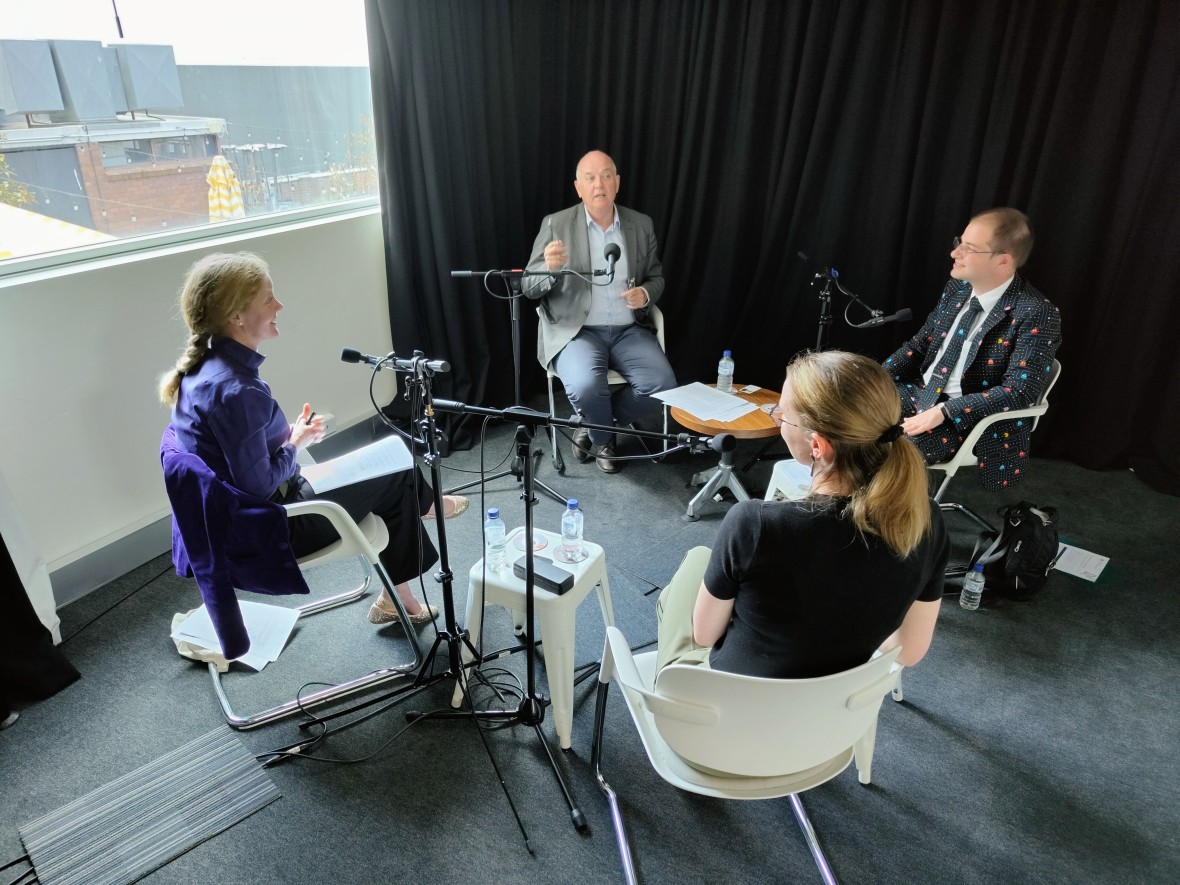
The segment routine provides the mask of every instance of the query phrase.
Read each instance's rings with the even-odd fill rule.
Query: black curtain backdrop
[[[931,309],[948,275],[950,242],[976,210],[1008,204],[1028,211],[1039,236],[1025,273],[1063,312],[1062,375],[1035,449],[1092,468],[1131,464],[1163,488],[1180,479],[1180,373],[1176,368],[1180,255],[1180,0],[1108,3],[1052,0],[912,2],[610,0],[606,2],[366,0],[394,339],[398,354],[418,348],[455,366],[437,394],[494,407],[513,401],[509,310],[473,280],[452,280],[451,269],[521,267],[545,215],[578,200],[572,187],[577,159],[595,147],[614,156],[622,179],[619,202],[653,216],[669,284],[663,300],[669,356],[681,381],[712,379],[722,348],[733,348],[739,381],[778,388],[790,355],[815,344],[818,300],[808,283],[819,265],[835,265],[845,286],[888,313],[910,306],[914,321],[871,331],[852,330],[839,317],[846,302],[837,295],[831,345],[885,358]],[[535,359],[535,313],[523,304],[524,397],[540,394],[545,378]]]

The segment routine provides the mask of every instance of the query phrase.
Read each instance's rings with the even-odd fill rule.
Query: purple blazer
[[[235,592],[235,588],[273,595],[306,594],[310,592],[290,545],[286,510],[274,502],[242,492],[218,479],[200,458],[179,449],[173,427],[169,424],[163,435],[160,452],[166,490],[173,510],[172,553],[178,576],[195,578],[227,660],[239,658],[249,650],[250,644]]]

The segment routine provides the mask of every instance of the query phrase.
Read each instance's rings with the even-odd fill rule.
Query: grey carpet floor
[[[852,769],[803,797],[838,876],[846,882],[1171,882],[1180,854],[1180,775],[1175,759],[1180,608],[1180,500],[1155,493],[1126,471],[1098,473],[1044,459],[1035,461],[1020,497],[1060,508],[1063,540],[1112,558],[1096,584],[1055,573],[1043,593],[1027,603],[1002,603],[967,613],[948,597],[929,657],[906,675],[904,703],[884,702],[871,787],[860,786]],[[622,878],[607,808],[589,768],[594,681],[576,687],[573,749],[560,753],[549,720],[542,725],[591,834],[575,833],[541,747],[530,728],[479,732],[469,721],[406,723],[405,710],[449,707],[449,681],[330,740],[315,753],[341,762],[301,760],[268,770],[283,798],[149,875],[148,882],[611,882]],[[164,555],[62,610],[65,643],[64,649],[84,678],[55,697],[24,709],[18,725],[0,736],[0,863],[21,854],[17,827],[181,746],[222,722],[204,667],[177,657],[167,636],[171,614],[196,605],[197,589],[174,575]],[[725,802],[679,793],[652,773],[618,695],[609,706],[605,772],[619,794],[646,882],[816,881],[815,869],[785,802]],[[615,477],[570,460],[563,477],[544,458],[539,478],[584,504],[587,537],[605,547],[617,621],[633,646],[655,639],[655,595],[690,546],[710,543],[729,503],[709,504],[699,523],[682,522],[689,477],[716,457],[679,455],[659,464],[630,463]],[[246,707],[315,680],[358,674],[405,659],[396,631],[367,624],[362,603],[308,619],[278,662],[260,674],[230,674],[229,691]],[[480,556],[480,508],[499,505],[511,526],[524,523],[518,488],[511,476],[474,493],[469,514],[446,523],[456,608],[464,612],[468,569]],[[578,612],[578,662],[597,660],[604,636],[597,605],[589,598]],[[292,742],[305,734],[290,720],[240,735],[255,754]],[[947,496],[992,513],[1000,501],[961,475]],[[487,649],[512,644],[510,616],[494,607],[485,615]],[[480,463],[477,450],[449,457],[443,485],[462,483]],[[511,447],[510,429],[492,427],[485,461],[490,469]],[[556,531],[562,508],[543,496],[534,511],[537,524]],[[762,461],[741,476],[753,495],[761,494],[773,465]],[[522,654],[493,664],[524,681]],[[958,549],[970,548],[971,529],[954,524]],[[428,575],[423,590],[437,604],[442,589]],[[327,590],[352,576],[331,572],[320,581]],[[739,464],[759,446],[742,443]]]

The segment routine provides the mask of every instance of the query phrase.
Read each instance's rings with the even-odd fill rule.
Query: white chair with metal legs
[[[656,331],[656,335],[661,349],[666,353],[664,319],[662,313],[657,306],[653,305],[649,309],[649,315]],[[560,435],[556,427],[551,426],[549,430],[551,438],[553,464],[558,473],[564,473],[564,461],[558,442]],[[547,369],[547,383],[549,402],[549,414],[556,418],[556,407],[554,387],[554,382],[558,377],[551,364]],[[607,383],[611,386],[627,384],[626,379],[612,368],[607,375]],[[667,408],[662,410],[664,415],[664,432],[667,433]]]
[[[208,664],[215,692],[228,724],[235,729],[247,730],[406,676],[420,667],[423,657],[419,641],[379,556],[390,540],[383,520],[370,513],[358,524],[340,504],[326,500],[311,500],[283,506],[287,516],[321,516],[330,522],[340,538],[323,548],[294,562],[301,570],[354,556],[364,566],[364,578],[357,587],[296,607],[300,618],[355,601],[367,595],[374,573],[391,594],[413,654],[413,662],[381,670],[301,696],[267,710],[244,716],[235,712],[224,690],[216,663]],[[234,531],[250,532],[251,520],[266,520],[271,527],[279,505],[243,493],[220,481],[198,457],[178,450],[170,427],[161,442],[161,459],[165,477],[165,487],[175,515],[174,524],[191,562],[196,555],[202,567],[194,570],[206,604],[235,606],[233,574],[225,541]],[[268,581],[263,589],[285,593],[307,591],[305,581],[279,583]],[[272,536],[267,544],[278,544],[277,550],[286,550],[286,542]],[[261,543],[256,557],[265,556],[266,545]]]
[[[1061,363],[1054,358],[1045,388],[1035,404],[1027,408],[996,413],[985,418],[973,427],[953,458],[949,461],[927,465],[929,471],[941,471],[944,475],[933,496],[943,512],[957,512],[970,519],[986,531],[995,532],[996,528],[981,516],[964,505],[954,502],[943,502],[942,497],[959,468],[967,466],[974,467],[979,463],[974,450],[988,428],[1000,421],[1032,421],[1030,433],[1035,430],[1040,417],[1048,411],[1048,396],[1060,377]],[[951,566],[946,571],[945,576],[952,579],[962,577],[966,570],[963,566]],[[893,700],[900,702],[904,699],[901,677],[892,693]]]
[[[617,795],[602,773],[604,723],[609,684],[617,681],[653,768],[665,781],[683,790],[714,797],[737,799],[768,799],[787,796],[824,882],[836,881],[798,795],[837,776],[855,759],[862,785],[870,782],[878,714],[883,698],[895,685],[897,648],[849,671],[815,679],[783,680],[736,675],[697,666],[673,664],[655,674],[655,651],[634,657],[623,634],[613,626],[607,630],[596,704],[591,763],[601,789],[607,795],[626,880],[636,883],[638,878]]]
[[[412,662],[378,670],[354,679],[307,693],[269,709],[243,716],[235,713],[222,685],[221,676],[214,664],[208,664],[214,689],[228,724],[238,730],[248,730],[345,697],[375,688],[408,675],[417,670],[423,657],[419,641],[392,582],[380,561],[379,554],[389,543],[388,531],[383,521],[371,512],[357,524],[341,505],[326,500],[314,500],[283,505],[289,516],[319,515],[329,520],[340,537],[328,546],[297,560],[301,570],[353,557],[362,563],[365,572],[362,582],[352,589],[297,607],[300,619],[366,597],[374,575],[388,591],[399,613],[399,622],[410,644],[413,657]]]
[[[928,470],[942,472],[944,476],[933,496],[943,511],[956,511],[969,518],[988,531],[996,531],[995,527],[965,506],[957,503],[942,501],[942,496],[959,469],[965,466],[976,467],[979,459],[974,453],[976,446],[991,426],[1000,421],[1032,421],[1030,433],[1036,428],[1039,418],[1047,412],[1049,394],[1059,378],[1061,371],[1061,363],[1055,359],[1052,363],[1044,391],[1035,404],[1023,409],[1016,409],[989,415],[973,427],[953,458],[947,462],[928,464]]]

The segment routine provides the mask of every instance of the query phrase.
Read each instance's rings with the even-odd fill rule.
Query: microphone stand
[[[826,349],[832,321],[831,306],[831,285],[834,279],[833,271],[826,267],[823,271],[816,273],[811,282],[812,288],[822,279],[824,283],[818,294],[820,309],[818,320],[817,336],[815,350],[818,352]]]
[[[443,629],[436,628],[436,637],[413,683],[301,724],[304,729],[381,704],[385,706],[288,747],[283,752],[298,754],[328,734],[344,730],[386,710],[444,680],[453,679],[464,686],[463,671],[492,658],[519,651],[520,647],[483,656],[472,644],[468,632],[457,623],[453,593],[453,574],[450,567],[445,520],[437,518],[439,567],[435,577],[443,587]],[[417,384],[423,401],[423,416],[418,423],[422,438],[412,442],[425,447],[424,459],[430,469],[437,515],[444,514],[438,442],[441,435],[435,422],[435,406],[446,412],[479,414],[518,421],[517,440],[526,507],[526,540],[533,538],[532,507],[536,502],[529,452],[533,427],[550,422],[550,415],[518,406],[505,410],[485,409],[433,398],[431,380],[435,369],[447,364],[424,359],[421,351],[416,351],[413,360],[379,360],[373,372],[385,365],[410,375],[410,383]],[[587,831],[586,818],[574,802],[541,729],[546,700],[536,693],[535,676],[534,588],[535,578],[532,543],[526,543],[527,641],[523,647],[527,655],[527,693],[515,710],[487,710],[412,712],[406,714],[409,721],[433,718],[445,719],[486,720],[509,724],[531,725],[544,748],[577,830]],[[434,663],[445,643],[447,667],[444,672],[432,673]],[[466,665],[461,658],[464,646],[472,658]],[[485,740],[485,748],[495,769],[495,761]],[[528,837],[516,816],[527,843]],[[505,793],[511,806],[512,800],[505,787]]]
[[[521,333],[520,300],[524,297],[520,287],[523,276],[550,276],[550,272],[535,272],[513,269],[509,270],[468,271],[451,271],[452,277],[462,277],[482,276],[485,280],[485,289],[490,276],[501,276],[510,290],[510,311],[514,373],[514,404],[523,406],[521,387]],[[541,450],[529,451],[522,454],[519,450],[508,469],[484,478],[456,486],[449,490],[448,494],[462,491],[490,480],[495,480],[511,475],[522,484],[525,468],[524,459],[535,458],[532,468],[534,474],[543,454]],[[564,507],[568,498],[534,476],[534,483]],[[572,272],[562,270],[561,274]]]
[[[883,324],[893,318],[884,318],[883,311],[871,308],[856,295],[843,287],[839,280],[839,273],[835,267],[823,267],[820,271],[816,272],[811,282],[813,288],[822,280],[823,284],[818,293],[820,311],[817,323],[816,351],[824,351],[828,345],[832,321],[831,304],[831,288],[833,283],[840,292],[870,313],[871,317],[865,324],[856,325],[847,320],[847,310],[845,314],[846,323],[855,328],[867,328]],[[747,471],[759,460],[772,460],[764,456],[775,443],[778,437],[773,437],[760,450],[743,465],[742,470]],[[773,456],[773,460],[782,460],[790,455]],[[805,253],[798,253],[801,258],[807,260]]]
[[[544,749],[577,831],[584,832],[589,829],[584,815],[575,804],[541,727],[547,701],[536,688],[535,577],[533,508],[537,502],[530,450],[536,426],[582,427],[610,431],[611,427],[584,422],[580,415],[565,420],[520,405],[501,410],[433,398],[431,379],[436,370],[445,371],[446,364],[427,360],[417,350],[412,360],[392,359],[376,362],[374,372],[384,363],[409,374],[421,393],[424,415],[418,423],[423,438],[413,443],[426,445],[424,458],[431,471],[436,513],[443,514],[438,440],[441,435],[435,423],[435,411],[483,416],[516,422],[516,444],[522,467],[523,499],[525,507],[525,540],[526,636],[523,649],[526,653],[527,691],[515,709],[485,710],[437,710],[424,713],[408,712],[405,717],[411,721],[430,719],[485,721],[531,727]],[[284,749],[285,754],[296,755],[327,735],[358,724],[444,680],[453,679],[461,686],[467,685],[462,672],[488,661],[521,650],[521,646],[483,655],[471,642],[468,632],[457,623],[453,595],[453,573],[450,569],[445,520],[436,520],[439,540],[439,569],[435,577],[443,586],[443,625],[425,658],[413,683],[301,724],[302,730],[380,704],[385,706]],[[735,440],[728,433],[709,438],[632,430],[635,435],[671,441],[697,452],[709,447],[731,458]],[[446,647],[447,670],[439,673],[430,673],[444,643]],[[468,663],[462,661],[464,646],[472,657]],[[489,746],[484,746],[495,767]]]

